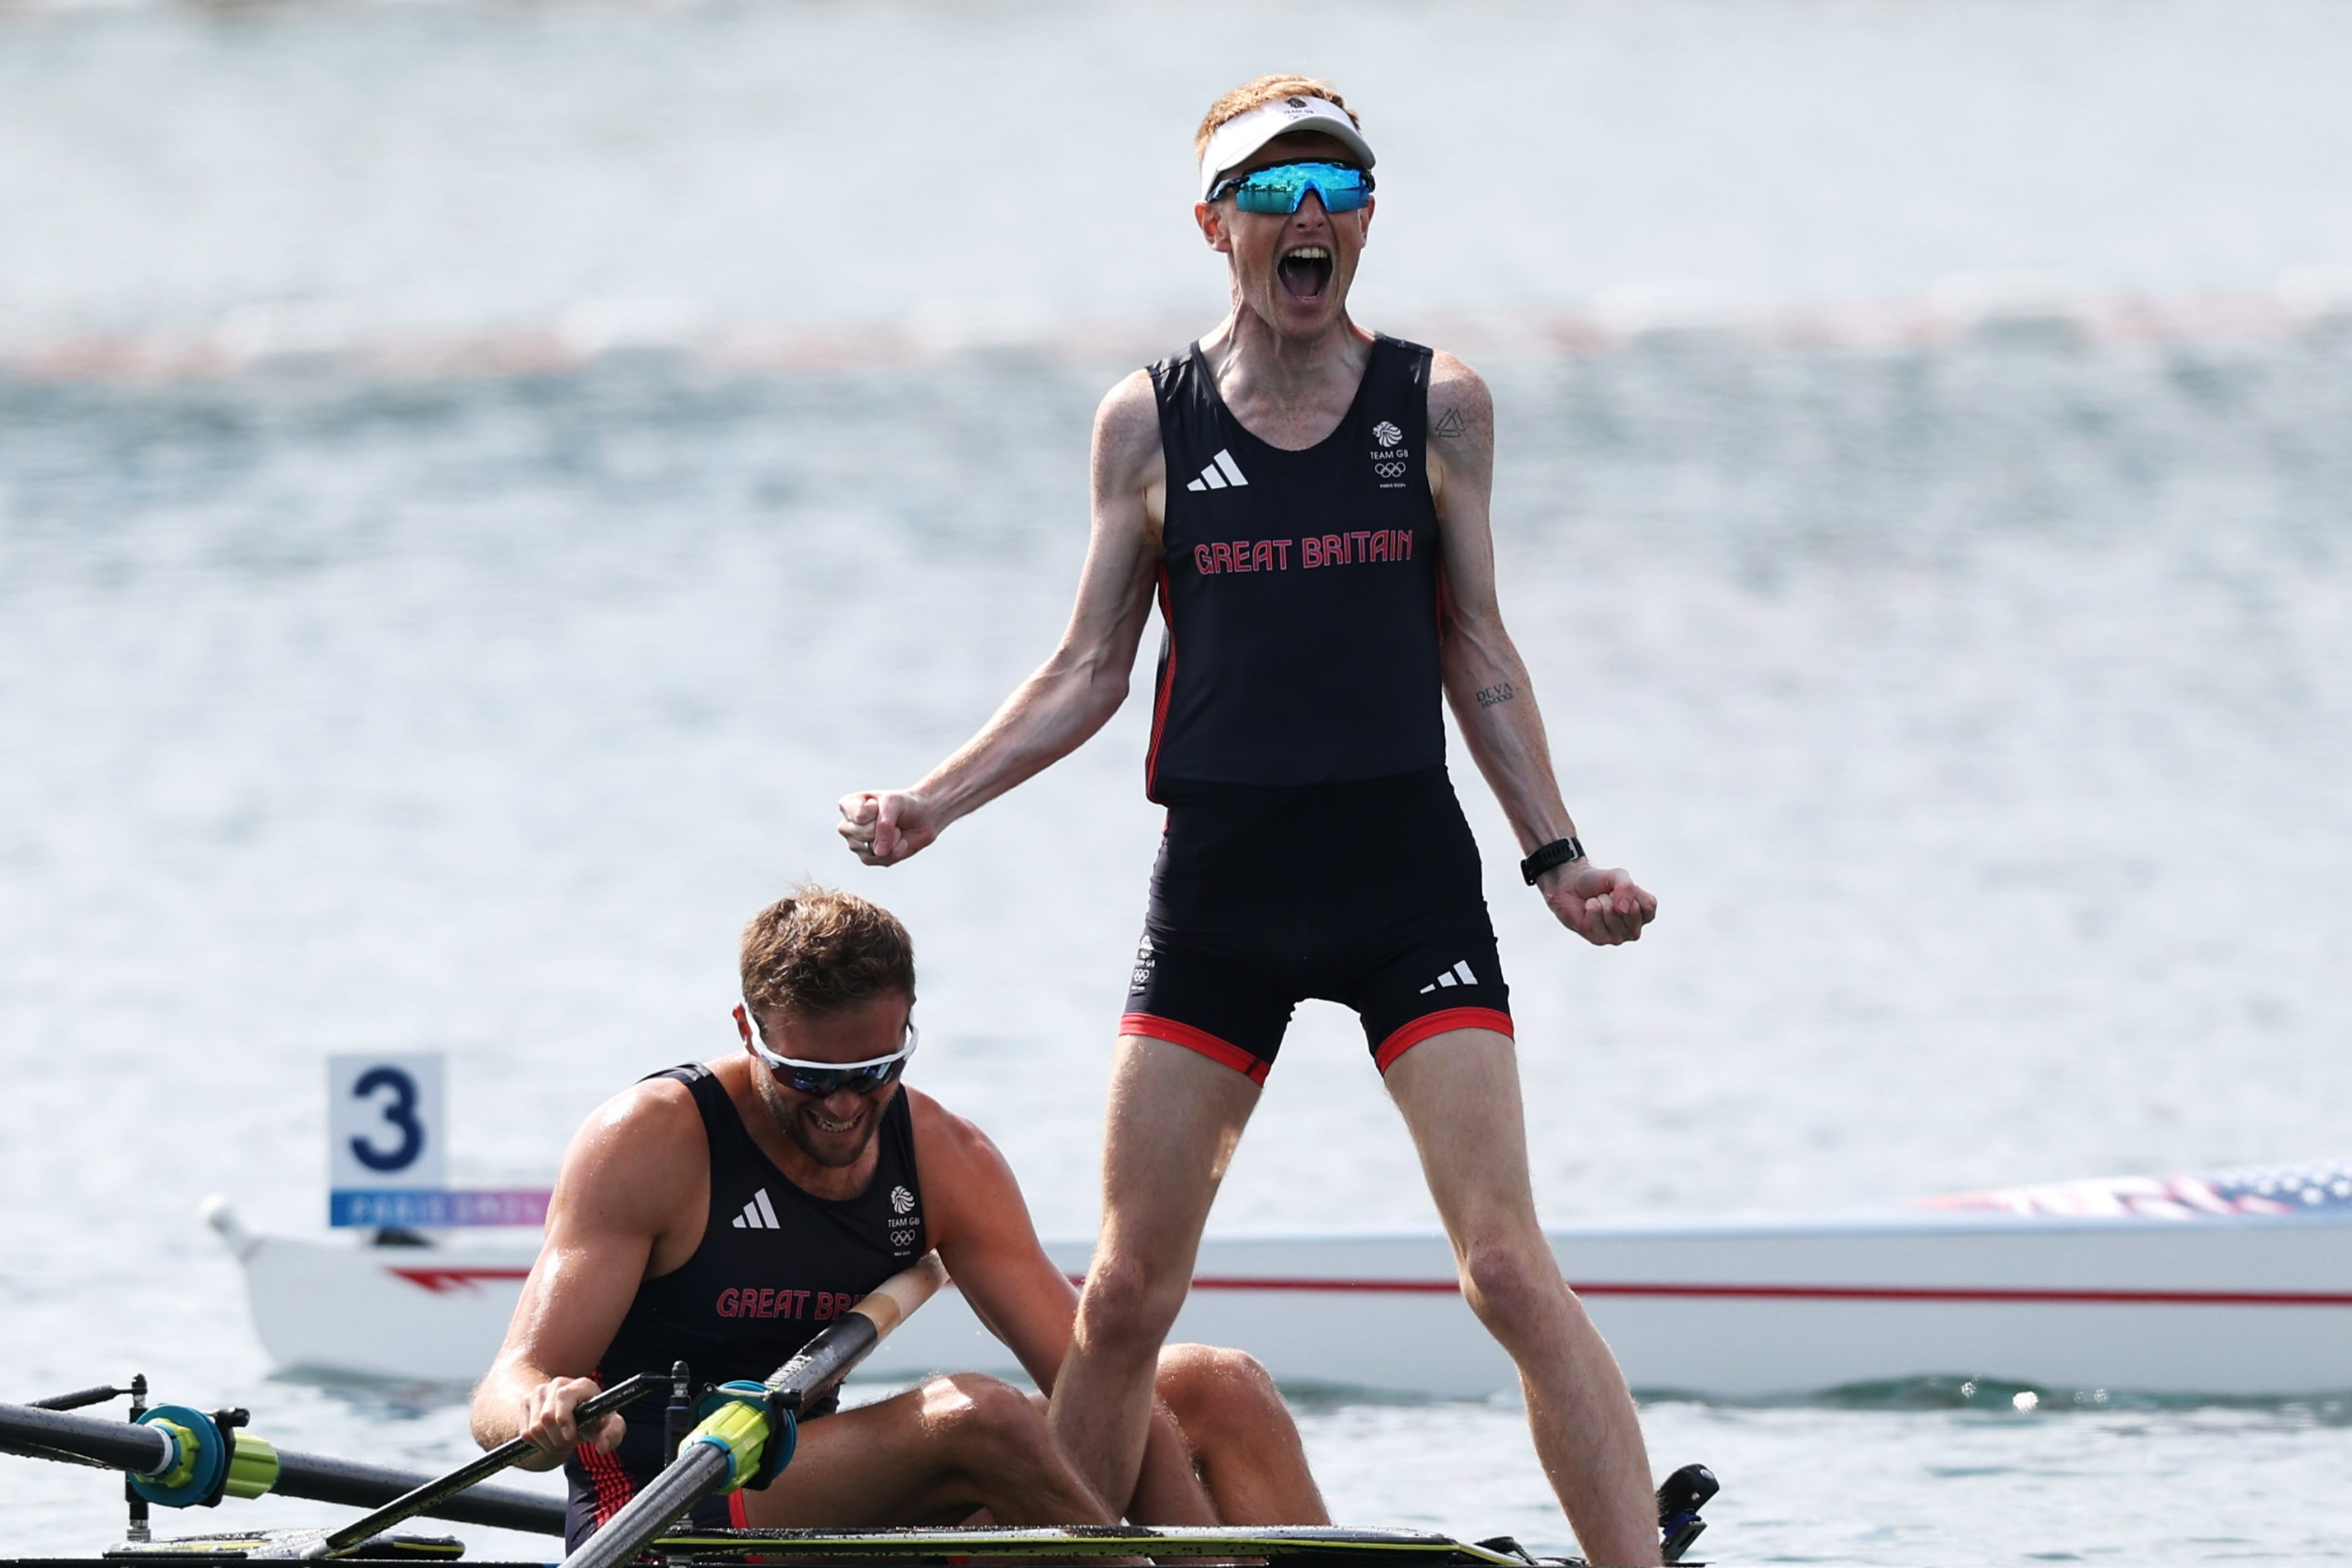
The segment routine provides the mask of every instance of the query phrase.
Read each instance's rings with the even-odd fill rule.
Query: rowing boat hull
[[[1956,1207],[1814,1219],[1769,1218],[1580,1226],[1549,1232],[1557,1257],[1637,1390],[1751,1398],[1933,1375],[1987,1378],[2040,1386],[2258,1397],[2352,1388],[2352,1205],[2301,1212],[2157,1218],[2137,1212],[2072,1215]],[[1361,1386],[1444,1396],[1479,1397],[1512,1385],[1513,1372],[1459,1295],[1445,1239],[1431,1234],[1210,1238],[1174,1337],[1249,1349],[1285,1384]],[[539,1237],[386,1248],[252,1235],[223,1210],[214,1219],[243,1261],[257,1328],[271,1358],[286,1370],[458,1383],[478,1378],[496,1352]],[[1018,1371],[951,1289],[903,1326],[866,1364],[868,1375],[911,1377],[936,1370]],[[1048,1248],[1071,1275],[1083,1274],[1090,1245],[1066,1241]]]

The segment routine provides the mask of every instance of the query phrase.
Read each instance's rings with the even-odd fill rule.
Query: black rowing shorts
[[[1163,784],[1169,813],[1120,1033],[1185,1046],[1264,1082],[1298,1000],[1338,1001],[1359,1013],[1376,1064],[1383,1072],[1413,1044],[1452,1029],[1480,1028],[1511,1035],[1507,994],[1485,901],[1475,844],[1443,767],[1381,779],[1291,788]]]

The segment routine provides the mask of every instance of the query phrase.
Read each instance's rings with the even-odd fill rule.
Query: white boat
[[[1944,1374],[2051,1387],[2259,1397],[2352,1389],[2352,1163],[2014,1188],[1846,1215],[1590,1223],[1549,1231],[1558,1260],[1638,1390],[1748,1398]],[[1482,1396],[1512,1385],[1511,1367],[1467,1310],[1442,1235],[1327,1235],[1210,1237],[1174,1337],[1247,1348],[1286,1384],[1349,1385],[1445,1396]],[[206,1215],[244,1265],[257,1328],[271,1358],[286,1371],[460,1383],[478,1378],[492,1357],[538,1247],[537,1233],[479,1234],[424,1245],[362,1245],[259,1236],[216,1198]],[[935,1370],[1016,1371],[958,1296],[946,1290],[880,1349],[865,1375],[910,1378]],[[1073,1277],[1083,1274],[1091,1243],[1065,1240],[1048,1248]]]

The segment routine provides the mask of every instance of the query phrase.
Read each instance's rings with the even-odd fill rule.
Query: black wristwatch
[[[1524,858],[1519,866],[1527,885],[1533,886],[1543,873],[1559,866],[1586,858],[1586,851],[1579,839],[1572,836],[1546,844]]]

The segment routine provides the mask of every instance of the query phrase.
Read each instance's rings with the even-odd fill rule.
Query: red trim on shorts
[[[1126,1013],[1119,1021],[1120,1035],[1158,1038],[1194,1051],[1247,1076],[1253,1083],[1263,1086],[1272,1064],[1221,1038],[1192,1026],[1150,1014]]]
[[[1438,1035],[1460,1029],[1485,1029],[1515,1038],[1510,1015],[1492,1008],[1468,1006],[1443,1010],[1412,1020],[1387,1037],[1374,1052],[1375,1066],[1383,1073],[1411,1047]]]

